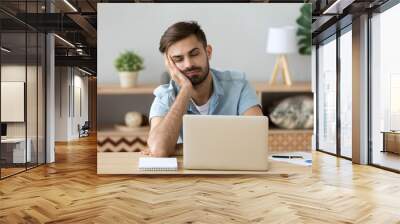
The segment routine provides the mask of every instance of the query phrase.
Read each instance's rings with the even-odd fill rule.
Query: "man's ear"
[[[212,53],[212,46],[211,45],[207,45],[206,50],[207,55],[209,60],[211,59]]]

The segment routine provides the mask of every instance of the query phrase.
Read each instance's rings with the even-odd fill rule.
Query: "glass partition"
[[[46,43],[45,34],[7,14],[0,12],[0,45],[1,49],[0,64],[0,88],[1,92],[0,103],[1,138],[0,151],[0,178],[4,178],[37,166],[37,165],[45,163],[45,69],[45,62],[46,58],[45,45]],[[19,1],[15,9],[17,13],[40,13],[44,12],[43,7],[45,1]],[[1,2],[0,6],[14,6],[16,2]]]
[[[336,154],[336,41],[335,37],[332,37],[331,40],[326,43],[320,45],[318,49],[318,97],[318,150],[325,151],[331,153]]]
[[[400,64],[398,61],[398,54],[400,51],[400,42],[399,44],[400,34],[397,29],[400,18],[400,4],[399,4],[381,13],[375,15],[371,18],[372,40],[372,48],[371,97],[370,101],[371,105],[371,133],[372,149],[371,160],[372,164],[400,171],[400,102],[399,98],[400,94]]]
[[[349,27],[350,30],[340,36],[340,154],[345,157],[352,158],[352,36],[351,27]]]
[[[26,46],[26,32],[20,32],[18,33],[1,33],[1,43],[2,49],[1,54],[1,104],[0,108],[1,112],[1,121],[3,126],[3,130],[1,142],[1,176],[4,177],[26,170],[26,161],[30,162],[31,151],[26,151],[26,135],[27,131],[26,114],[26,93],[27,81],[26,76],[27,72],[26,59],[27,61]]]

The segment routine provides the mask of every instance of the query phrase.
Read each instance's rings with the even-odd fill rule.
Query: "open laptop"
[[[268,150],[267,145],[268,123],[268,118],[263,116],[237,116],[215,115],[184,115],[183,120],[183,165],[184,169],[226,170],[255,170],[264,171],[268,169]]]

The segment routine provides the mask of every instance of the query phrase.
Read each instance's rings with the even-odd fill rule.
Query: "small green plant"
[[[133,51],[124,51],[126,52],[120,54],[119,57],[115,60],[114,64],[116,68],[119,72],[135,72],[144,69],[143,63],[143,59]]]
[[[311,31],[311,19],[312,15],[311,10],[311,4],[307,3],[302,6],[300,10],[301,14],[299,18],[296,21],[299,26],[297,31],[297,35],[299,38],[298,44],[299,48],[299,53],[303,55],[310,55],[311,53],[311,44],[312,40]]]

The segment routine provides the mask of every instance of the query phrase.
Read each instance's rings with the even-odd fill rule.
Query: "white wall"
[[[88,119],[88,78],[82,74],[79,70],[68,67],[56,67],[56,71],[55,114],[56,126],[55,141],[67,141],[79,138],[78,137],[78,130],[77,128],[78,124],[83,125]],[[82,114],[79,113],[79,108],[75,105],[81,105],[82,109]],[[78,94],[79,88],[81,93],[80,102],[78,102],[79,98],[79,92]]]
[[[81,76],[82,73],[75,74],[77,70],[75,70],[74,81],[74,97],[73,95],[74,101],[74,106],[73,110],[76,112],[73,115],[72,124],[72,128],[71,132],[75,139],[79,135],[77,127],[79,123],[80,127],[81,126],[83,125],[85,121],[88,121],[88,104],[89,106],[88,99],[88,77],[86,76]]]
[[[26,81],[26,73],[30,75],[35,74],[36,76],[36,67],[32,66],[18,65],[9,64],[7,65],[1,65],[1,81],[15,81],[28,83]],[[36,113],[33,113],[32,109],[27,109],[27,122],[8,122],[7,129],[7,133],[8,137],[25,137],[25,126],[28,125],[28,136],[33,133],[36,129],[36,119],[37,121]],[[36,110],[37,105],[36,104],[36,100],[33,105],[29,105],[36,99],[36,89],[27,88],[28,93],[27,94],[27,106],[32,106]],[[32,84],[36,85],[36,81],[30,80],[32,78],[28,76],[29,80],[29,84],[31,88]],[[1,110],[6,110],[9,108],[1,108]],[[24,108],[21,109],[24,110]]]
[[[204,30],[209,43],[213,46],[213,57],[210,63],[211,67],[225,69],[236,69],[246,72],[249,80],[256,81],[262,81],[269,80],[275,61],[275,56],[265,53],[267,33],[269,27],[292,25],[297,26],[295,21],[300,14],[299,9],[302,4],[266,4],[262,3],[252,4],[233,3],[213,4],[126,4],[98,3],[98,61],[98,83],[118,83],[117,72],[113,66],[113,62],[120,52],[129,49],[134,50],[144,58],[145,69],[140,73],[139,82],[144,83],[159,83],[161,74],[164,70],[162,56],[158,50],[160,38],[166,28],[176,22],[186,20],[196,20]],[[288,57],[293,80],[311,80],[311,57],[294,54]]]
[[[69,78],[68,74],[67,67],[56,67],[55,70],[56,75],[55,78],[55,127],[55,141],[67,141],[68,137],[67,132],[68,124],[67,126],[68,112],[68,106],[69,108],[68,99],[68,87],[69,83],[68,78]]]

